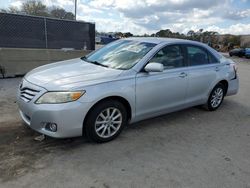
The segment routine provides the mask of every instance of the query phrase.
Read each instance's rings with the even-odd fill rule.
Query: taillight
[[[234,79],[238,78],[237,77],[237,74],[238,68],[236,64],[231,64],[232,69],[233,68],[235,75]]]

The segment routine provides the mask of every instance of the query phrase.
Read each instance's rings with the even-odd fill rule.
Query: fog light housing
[[[45,129],[51,131],[52,132],[56,132],[57,130],[57,124],[55,123],[44,123],[45,125]]]

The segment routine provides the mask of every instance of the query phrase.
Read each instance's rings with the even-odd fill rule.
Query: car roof
[[[215,50],[206,44],[200,42],[188,40],[183,39],[169,38],[151,37],[129,37],[121,40],[131,40],[140,42],[144,42],[153,43],[157,45],[162,43],[167,44],[184,44],[188,44],[192,45],[201,46],[205,48],[215,55],[218,59],[220,59],[224,56],[221,55]]]
[[[164,43],[181,43],[194,44],[205,45],[202,43],[198,42],[189,40],[173,38],[169,38],[153,37],[130,37],[123,40],[132,40],[141,42],[145,42],[157,44]]]

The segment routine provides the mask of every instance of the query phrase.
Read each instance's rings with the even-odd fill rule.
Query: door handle
[[[183,72],[181,73],[180,73],[179,77],[181,78],[185,78],[187,75],[187,73]]]
[[[217,72],[221,69],[218,67],[216,67],[215,70]]]

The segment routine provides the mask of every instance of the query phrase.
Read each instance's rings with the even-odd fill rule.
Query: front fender
[[[115,97],[115,96],[123,98],[128,101],[129,105],[130,103],[132,119],[135,115],[135,78],[132,78],[128,79],[120,80],[108,82],[94,85],[83,88],[86,92],[79,100],[79,102],[86,103],[90,103],[95,104],[101,100],[108,97]]]

